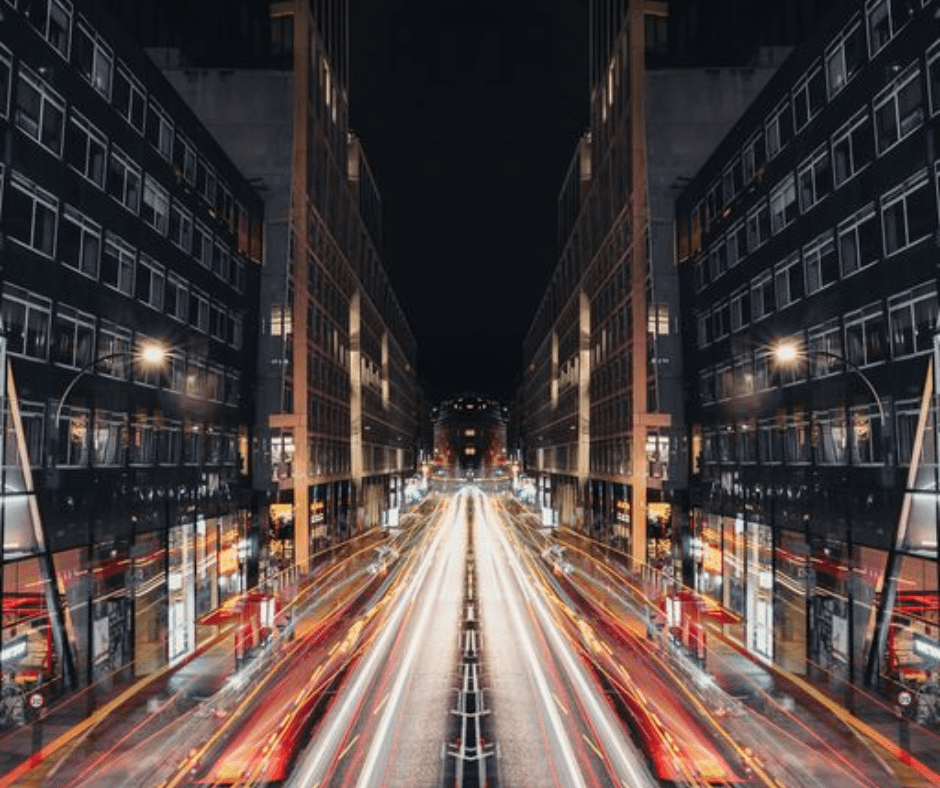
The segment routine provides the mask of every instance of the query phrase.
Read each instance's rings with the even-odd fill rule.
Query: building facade
[[[508,478],[507,435],[508,408],[494,399],[468,394],[445,400],[432,409],[433,433],[432,475],[463,476],[469,473],[478,478]]]
[[[777,50],[751,48],[748,60],[733,67],[705,67],[726,64],[712,53],[691,58],[676,43],[670,3],[598,0],[590,5],[590,127],[578,144],[559,197],[559,260],[523,345],[524,372],[518,399],[525,470],[536,482],[541,506],[554,508],[558,522],[627,548],[638,565],[671,566],[672,536],[684,504],[687,448],[683,418],[682,371],[678,275],[674,264],[674,198],[777,67]],[[689,39],[700,42],[708,36],[689,33]]]
[[[307,567],[310,556],[323,545],[380,524],[401,506],[405,480],[416,471],[421,397],[416,368],[416,344],[381,262],[381,200],[361,143],[348,126],[348,12],[345,0],[296,1],[267,3],[266,40],[260,41],[250,25],[242,53],[218,51],[181,39],[179,32],[197,22],[190,17],[150,42],[149,54],[265,197],[265,266],[261,286],[261,331],[259,351],[256,487],[261,490],[272,564]],[[168,12],[161,3],[123,3],[130,25],[144,34],[162,28],[140,23],[141,14]],[[251,19],[262,4],[246,2],[235,4]],[[206,4],[226,11],[232,4]]]
[[[678,256],[683,287],[689,405],[692,537],[686,556],[686,579],[738,615],[741,638],[750,649],[799,673],[816,664],[852,681],[875,682],[879,676],[921,679],[935,664],[923,655],[935,648],[938,616],[936,412],[934,394],[937,308],[938,170],[936,143],[940,120],[940,25],[937,2],[867,1],[846,4],[791,56],[687,186],[677,202]],[[792,349],[788,360],[778,353],[782,340]]]
[[[9,0],[0,6],[0,125],[4,154],[0,168],[0,289],[4,380],[3,478],[0,671],[18,687],[70,688],[106,680],[118,670],[148,673],[191,652],[210,631],[198,622],[249,583],[252,541],[250,453],[263,217],[263,201],[148,58],[95,3],[65,0],[26,3]],[[162,352],[148,363],[143,351],[158,344]]]

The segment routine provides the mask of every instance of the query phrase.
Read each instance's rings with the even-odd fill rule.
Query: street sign
[[[30,706],[34,709],[39,709],[43,706],[44,700],[43,695],[39,692],[33,692],[29,698],[29,702]]]
[[[912,701],[912,694],[906,690],[901,690],[898,695],[898,704],[903,707],[911,706]]]

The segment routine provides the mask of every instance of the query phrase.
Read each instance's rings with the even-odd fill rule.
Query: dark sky
[[[509,398],[518,380],[522,342],[557,259],[557,196],[578,139],[588,122],[587,3],[582,0],[483,0],[466,4],[445,0],[350,0],[350,124],[361,139],[383,200],[383,259],[417,342],[419,374],[431,402],[450,394],[473,392]]]

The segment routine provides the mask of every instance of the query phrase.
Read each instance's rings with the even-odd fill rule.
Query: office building
[[[675,3],[596,0],[590,5],[590,126],[579,141],[559,196],[559,258],[524,344],[519,418],[526,472],[536,480],[541,505],[555,510],[558,522],[625,548],[638,564],[671,568],[673,537],[680,529],[686,486],[687,450],[683,414],[679,289],[674,250],[674,198],[782,61],[781,45],[804,29],[795,20],[792,29],[761,37],[772,26],[772,3],[747,3],[752,14],[734,14],[732,0],[720,4],[737,40],[751,41],[751,46],[734,54],[710,41],[708,23],[719,4],[695,2]]]
[[[937,471],[934,385],[937,308],[938,170],[936,147],[940,106],[940,8],[935,1],[869,0],[845,4],[793,53],[688,184],[677,202],[678,259],[683,286],[689,407],[691,539],[685,576],[700,592],[724,603],[737,618],[740,638],[749,649],[800,673],[813,664],[851,681],[875,682],[880,675],[921,680],[934,661],[923,657],[937,647]],[[789,357],[777,352],[785,341]]]
[[[204,2],[177,7],[161,2],[111,2],[127,25],[265,198],[265,265],[261,288],[256,486],[267,505],[260,508],[269,537],[271,565],[307,567],[310,555],[322,546],[379,524],[401,505],[404,482],[416,470],[421,396],[416,373],[416,344],[381,262],[381,200],[361,143],[348,125],[348,12],[346,0],[295,0],[291,2]],[[217,44],[192,35],[207,18],[219,18],[227,43]]]
[[[197,622],[249,584],[252,540],[250,456],[263,215],[263,201],[146,55],[93,2],[50,0],[38,3],[6,2],[0,9],[0,128],[2,132],[0,239],[4,385],[2,559],[0,576],[3,619],[0,671],[20,687],[69,688],[109,679],[117,671],[150,672],[189,653],[212,631]],[[150,359],[143,353],[157,345],[163,350]]]

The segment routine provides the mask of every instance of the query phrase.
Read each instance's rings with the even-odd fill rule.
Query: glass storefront
[[[138,676],[152,673],[166,664],[167,619],[165,570],[166,562],[166,544],[162,531],[146,534],[138,534],[133,551],[133,574],[135,671]]]
[[[798,674],[804,674],[806,670],[807,620],[807,594],[810,570],[809,548],[802,533],[782,530],[778,535],[778,544],[776,552],[776,566],[774,608],[775,612],[774,639],[775,660],[785,669]]]

